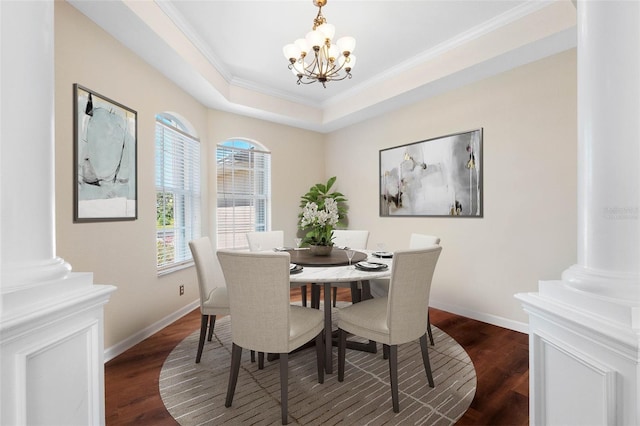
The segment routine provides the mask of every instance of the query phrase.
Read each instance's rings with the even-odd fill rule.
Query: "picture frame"
[[[137,112],[109,98],[78,84],[73,84],[74,132],[74,223],[87,222],[136,220],[138,216],[137,195]]]
[[[384,217],[408,217],[415,216],[438,217],[483,217],[483,188],[482,167],[483,128],[456,133],[380,150],[379,155],[379,216]]]

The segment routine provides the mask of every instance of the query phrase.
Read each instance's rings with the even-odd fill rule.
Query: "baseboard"
[[[177,311],[171,314],[115,345],[105,349],[104,358],[105,363],[119,355],[169,325],[198,307],[200,300],[196,300]],[[498,316],[471,310],[432,299],[429,305],[435,308],[476,320],[484,322],[501,327],[528,334],[528,324],[511,320]]]
[[[105,363],[112,359],[161,330],[195,309],[199,306],[199,299],[198,299],[175,312],[165,317],[126,339],[104,350],[104,361]]]
[[[503,317],[467,309],[462,307],[441,302],[431,299],[429,303],[431,307],[456,314],[462,316],[512,330],[523,333],[528,334],[529,330],[529,327],[527,323],[511,320]]]

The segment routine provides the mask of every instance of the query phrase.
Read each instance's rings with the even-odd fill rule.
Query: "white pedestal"
[[[530,425],[640,425],[640,306],[632,301],[627,302],[599,296],[573,288],[562,281],[541,281],[539,285],[539,293],[517,294],[529,316],[530,364]]]
[[[2,294],[2,314],[0,318],[1,394],[0,425],[103,425],[105,420],[104,405],[104,378],[103,309],[115,287],[111,286],[93,285],[91,273],[71,273],[66,278]]]

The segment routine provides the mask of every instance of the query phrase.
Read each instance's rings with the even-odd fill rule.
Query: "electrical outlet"
[[[180,296],[184,295],[184,285],[180,285],[179,288],[179,292]]]

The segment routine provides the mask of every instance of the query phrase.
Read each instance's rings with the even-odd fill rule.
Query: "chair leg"
[[[389,345],[389,367],[393,409],[395,413],[399,412],[398,380],[397,359],[397,345]]]
[[[209,322],[208,340],[209,342],[212,341],[212,338],[214,330],[216,318],[216,315],[210,315]]]
[[[265,369],[264,368],[264,360],[265,356],[264,352],[258,352],[258,366],[259,370]]]
[[[358,282],[352,282],[350,283],[351,295],[352,303],[358,303],[362,300],[361,299],[360,291],[358,287]]]
[[[319,309],[320,295],[320,286],[316,284],[312,284],[311,291],[311,307],[315,309]]]
[[[428,350],[427,338],[426,333],[420,337],[420,341],[422,352],[423,363],[428,380],[429,386],[433,388],[434,386],[434,382],[429,359]]]
[[[367,300],[373,298],[370,291],[370,284],[369,280],[364,280],[360,282],[362,286],[361,297],[362,300]]]
[[[288,424],[288,353],[282,353],[279,355],[280,359],[280,368],[281,402],[281,408],[282,424],[284,425]]]
[[[250,359],[251,363],[254,363],[255,361],[255,352],[256,351],[252,350],[250,352]]]
[[[389,357],[389,346],[387,345],[383,345],[383,359],[388,359]]]
[[[433,347],[434,345],[434,341],[431,326],[429,317],[429,313],[428,312],[427,321],[427,330],[429,338],[430,343]]]
[[[324,347],[323,332],[320,332],[316,337],[316,342],[315,342],[317,362],[318,376],[318,383],[323,384],[324,382],[324,371],[325,367],[324,365],[325,361],[324,352]]]
[[[303,285],[300,287],[302,299],[302,306],[307,307],[307,286],[305,285]]]
[[[341,382],[344,380],[345,361],[346,351],[346,337],[347,333],[343,330],[339,328],[338,337],[338,381]]]
[[[208,319],[209,315],[201,315],[201,324],[199,341],[198,346],[196,359],[196,363],[200,363],[201,358],[205,341],[207,327]]]
[[[231,364],[228,387],[227,392],[225,403],[225,407],[230,407],[232,403],[234,395],[238,377],[241,359],[242,352],[242,348],[234,343],[232,343],[232,357]]]
[[[333,295],[333,307],[336,307],[337,297],[337,287],[333,287],[332,291]]]

